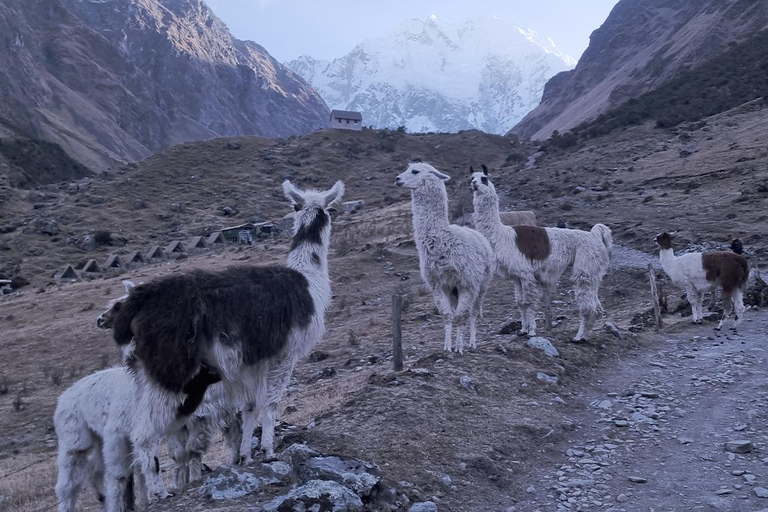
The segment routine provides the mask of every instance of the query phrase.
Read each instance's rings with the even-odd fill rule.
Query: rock
[[[551,376],[546,374],[542,372],[537,372],[536,377],[539,381],[541,381],[545,383],[555,384],[559,381],[557,376]]]
[[[614,425],[617,427],[628,427],[628,422],[625,420],[614,420]]]
[[[734,440],[725,442],[725,450],[732,453],[736,453],[740,454],[749,453],[754,449],[754,445],[750,441],[746,440]]]
[[[768,489],[761,487],[755,487],[753,490],[756,496],[760,498],[768,498]]]
[[[459,387],[468,391],[473,392],[477,392],[477,387],[473,380],[468,375],[464,375],[460,377],[459,383]]]
[[[629,499],[627,495],[625,494],[619,494],[616,499],[619,503],[625,503],[630,500]]]
[[[281,452],[276,455],[278,460],[286,463],[295,468],[300,466],[311,458],[320,456],[320,453],[305,444],[294,443]]]
[[[96,239],[94,235],[88,234],[83,237],[77,245],[82,249],[87,251],[91,251],[96,249],[97,245]]]
[[[528,486],[526,489],[526,493],[531,494],[535,494],[536,492],[536,490],[534,486]]]
[[[352,490],[358,495],[362,497],[368,496],[373,488],[379,483],[380,477],[373,473],[378,473],[378,469],[372,464],[358,459],[335,456],[317,456],[309,459],[300,466],[299,473],[303,481],[320,480],[331,480],[341,484]]]
[[[446,475],[444,475],[441,479],[442,486],[449,487],[452,485],[452,480],[450,476]]]
[[[599,409],[607,410],[612,408],[613,404],[610,400],[603,400],[599,402],[598,402],[596,406]]]
[[[297,167],[302,165],[300,160],[296,157],[294,156],[290,156],[286,159],[288,164],[293,166],[297,166]]]
[[[255,492],[268,485],[283,483],[291,472],[290,466],[283,462],[268,464],[262,464],[252,468],[227,465],[221,465],[210,475],[202,486],[198,489],[198,493],[212,500],[233,500]]]
[[[292,490],[287,494],[276,498],[264,506],[263,511],[268,512],[323,510],[329,512],[363,512],[364,508],[361,498],[342,485],[333,481],[311,480],[305,484]]]
[[[97,205],[105,203],[107,200],[107,198],[102,196],[94,195],[89,195],[85,197],[88,199],[87,200],[92,204]]]
[[[682,437],[678,437],[677,440],[680,444],[684,445],[693,443],[693,439],[691,438],[680,436]]]
[[[412,505],[408,510],[410,512],[438,512],[438,508],[436,504],[430,500],[425,502],[417,502]]]
[[[138,199],[133,202],[132,207],[135,210],[141,210],[147,208],[146,203],[144,200]]]
[[[44,221],[40,222],[39,227],[41,233],[46,234],[52,236],[59,234],[59,227],[57,221],[51,219]]]
[[[227,148],[228,149],[233,150],[237,150],[241,149],[241,146],[239,142],[235,141],[229,141],[226,146]]]
[[[515,334],[522,329],[522,323],[518,320],[510,320],[505,323],[500,330],[498,334],[505,335]]]
[[[531,337],[526,343],[527,346],[534,349],[542,350],[547,356],[552,357],[556,357],[560,355],[558,351],[552,344],[548,339],[541,337]]]
[[[605,322],[604,327],[605,330],[610,333],[614,336],[619,339],[623,339],[623,334],[615,324],[611,322]]]
[[[635,476],[632,476],[628,477],[628,480],[633,483],[647,483],[647,479],[641,477]]]
[[[217,210],[224,216],[234,216],[238,214],[240,212],[235,208],[231,207],[227,205],[221,205],[223,206],[219,206]]]

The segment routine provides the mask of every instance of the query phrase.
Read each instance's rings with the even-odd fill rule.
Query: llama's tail
[[[590,232],[601,241],[609,252],[613,245],[612,234],[610,229],[606,225],[598,223],[594,225]]]
[[[748,284],[750,273],[749,263],[747,259],[740,255],[741,256],[738,260],[742,270],[742,274],[741,279],[739,283],[739,287],[742,291],[746,290]]]

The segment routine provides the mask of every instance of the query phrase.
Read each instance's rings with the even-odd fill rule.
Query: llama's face
[[[476,171],[470,166],[470,172],[472,177],[470,183],[473,192],[480,194],[494,190],[494,186],[491,181],[491,177],[486,166],[482,164],[482,171]]]
[[[311,228],[321,233],[325,231],[326,227],[330,228],[330,213],[335,210],[332,205],[340,201],[344,193],[344,185],[343,181],[337,181],[331,189],[323,191],[313,189],[307,190],[298,189],[287,179],[283,184],[284,195],[292,204],[294,211],[294,233]]]
[[[110,329],[113,327],[114,321],[123,303],[128,298],[128,291],[135,286],[133,282],[129,280],[123,280],[122,282],[126,290],[126,294],[116,299],[111,300],[108,304],[106,309],[97,319],[97,327],[105,329]]]
[[[666,233],[662,233],[655,237],[655,241],[658,246],[662,249],[672,249],[672,235]]]
[[[450,180],[450,176],[439,171],[427,163],[418,162],[420,163],[410,163],[406,171],[397,176],[395,183],[396,186],[411,189],[416,189],[429,184],[434,184]]]

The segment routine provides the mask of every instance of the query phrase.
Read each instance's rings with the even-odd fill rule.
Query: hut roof
[[[95,259],[89,259],[83,268],[82,272],[100,273],[101,269]]]
[[[166,259],[166,254],[159,246],[155,245],[150,248],[146,254],[146,259]]]
[[[77,273],[71,264],[67,264],[64,268],[59,277],[61,279],[78,279],[79,277]]]
[[[104,268],[125,268],[125,262],[121,259],[119,255],[113,254],[108,256],[104,264]]]
[[[182,242],[177,240],[178,241],[173,241],[166,246],[165,251],[166,254],[175,253],[186,253],[186,248]]]

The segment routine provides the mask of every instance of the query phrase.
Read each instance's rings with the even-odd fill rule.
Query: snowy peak
[[[379,128],[405,126],[410,131],[454,131],[475,128],[494,133],[505,133],[540,102],[545,82],[555,74],[573,68],[575,60],[562,53],[549,38],[492,17],[475,18],[451,24],[432,14],[424,20],[409,20],[381,37],[364,40],[347,55],[328,62],[303,56],[289,63],[288,67],[313,85],[331,108],[363,111],[364,123]]]

